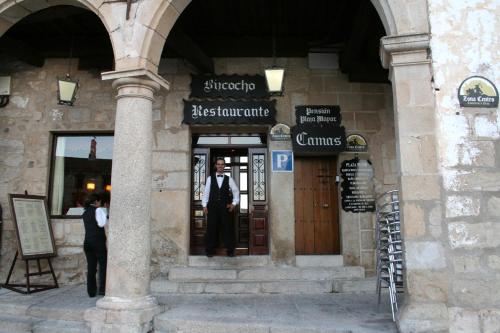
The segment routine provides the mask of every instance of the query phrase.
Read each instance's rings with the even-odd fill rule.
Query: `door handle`
[[[323,203],[323,208],[329,208],[329,204],[325,203],[324,205]]]

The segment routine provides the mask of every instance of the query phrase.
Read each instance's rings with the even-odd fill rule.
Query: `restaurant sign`
[[[296,122],[298,126],[306,125],[315,126],[327,127],[328,126],[340,126],[341,120],[340,107],[337,105],[301,105],[296,107]]]
[[[499,99],[498,91],[494,84],[486,78],[479,76],[472,76],[462,82],[458,90],[458,96],[461,107],[469,107],[492,108],[498,107]]]
[[[345,150],[346,141],[345,136],[345,127],[333,127],[325,128],[310,126],[296,126],[292,128],[292,143],[294,151],[299,152],[320,152],[322,153],[341,152]]]
[[[266,86],[265,77],[261,75],[219,75],[210,74],[206,75],[192,75],[190,98],[233,98],[256,99],[265,99],[270,97]]]
[[[276,116],[275,100],[257,101],[234,101],[230,100],[216,101],[204,101],[184,100],[184,116],[183,123],[190,124],[276,124],[275,116]]]

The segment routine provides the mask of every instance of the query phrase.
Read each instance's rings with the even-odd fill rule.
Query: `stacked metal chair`
[[[377,200],[376,217],[377,269],[377,283],[378,305],[381,301],[382,288],[388,288],[390,300],[393,321],[395,321],[398,305],[397,294],[403,292],[403,272],[404,268],[401,230],[398,191],[394,190],[383,193]]]

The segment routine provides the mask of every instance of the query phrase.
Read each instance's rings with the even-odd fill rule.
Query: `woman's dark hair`
[[[85,208],[92,206],[90,205],[95,203],[95,201],[101,200],[99,194],[95,193],[91,193],[87,198],[85,201],[85,205],[84,203]]]
[[[99,192],[99,195],[101,202],[102,205],[111,203],[110,202],[110,193],[106,191],[101,191],[103,192]]]

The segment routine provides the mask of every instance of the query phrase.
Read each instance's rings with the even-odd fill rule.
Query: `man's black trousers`
[[[207,206],[208,210],[206,240],[206,254],[214,254],[215,249],[217,246],[217,241],[219,230],[222,230],[224,240],[224,244],[228,253],[234,253],[235,244],[234,235],[234,225],[232,219],[232,212],[229,212],[225,204],[214,203],[209,203]]]
[[[85,240],[84,245],[84,250],[86,257],[88,266],[87,279],[87,287],[88,295],[92,297],[96,296],[97,290],[96,276],[97,268],[98,263],[99,265],[99,294],[105,294],[106,271],[107,261],[107,257],[106,240],[98,239],[100,240]]]

